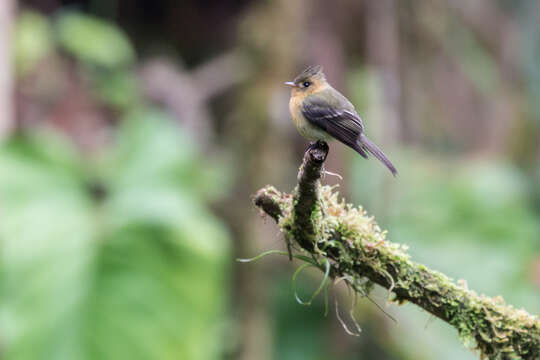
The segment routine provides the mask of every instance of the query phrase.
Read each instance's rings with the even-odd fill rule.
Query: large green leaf
[[[0,326],[5,359],[216,359],[220,351],[226,300],[228,238],[223,227],[206,209],[198,192],[183,179],[183,168],[194,163],[187,158],[196,156],[195,148],[169,152],[166,160],[153,157],[158,137],[180,149],[184,146],[178,129],[164,119],[154,119],[152,141],[128,142],[137,140],[125,132],[129,126],[145,128],[148,124],[141,120],[123,128],[118,145],[110,154],[122,153],[121,147],[136,147],[138,153],[119,162],[117,158],[103,162],[118,167],[97,174],[68,146],[57,146],[42,137],[17,139],[0,149],[0,221],[2,293]],[[101,189],[99,197],[88,179],[95,179]]]
[[[19,16],[15,28],[15,33],[13,50],[16,68],[19,74],[24,74],[31,69],[52,51],[53,47],[53,41],[52,30],[48,20],[46,17],[35,12],[29,11],[23,11]]]
[[[59,44],[67,51],[80,60],[90,64],[102,66],[106,68],[111,68],[132,63],[135,57],[133,48],[124,33],[117,27],[112,24],[91,16],[78,13],[66,13],[61,15],[56,23],[56,28]]]

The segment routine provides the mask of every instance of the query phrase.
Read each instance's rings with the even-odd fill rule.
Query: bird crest
[[[316,77],[325,78],[323,71],[323,67],[320,65],[311,65],[301,72],[294,80],[295,83],[303,81],[305,79]]]

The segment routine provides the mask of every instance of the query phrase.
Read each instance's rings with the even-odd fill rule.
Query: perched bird
[[[313,141],[325,141],[336,139],[353,149],[366,159],[369,153],[383,163],[391,172],[395,176],[397,172],[396,168],[379,148],[364,135],[364,126],[360,117],[349,100],[330,85],[326,79],[321,66],[317,65],[307,68],[292,81],[284,83],[292,88],[289,106],[290,112],[294,124],[302,136]]]

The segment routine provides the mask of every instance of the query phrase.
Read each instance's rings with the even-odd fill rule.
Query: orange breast
[[[291,96],[289,103],[289,108],[291,116],[293,123],[301,135],[306,138],[310,140],[323,140],[327,141],[331,139],[331,136],[317,127],[313,125],[303,116],[302,111],[302,104],[305,97],[297,96]]]

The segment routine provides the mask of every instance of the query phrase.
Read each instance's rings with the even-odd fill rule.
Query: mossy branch
[[[331,276],[335,278],[345,277],[352,280],[352,286],[367,281],[380,285],[393,293],[393,301],[397,303],[408,301],[417,305],[456,328],[463,342],[470,347],[475,345],[479,350],[481,358],[498,359],[540,359],[540,321],[522,309],[517,309],[505,304],[501,297],[490,298],[468,289],[463,284],[458,285],[445,275],[410,260],[405,246],[387,241],[385,232],[360,208],[356,208],[338,199],[338,195],[332,187],[320,185],[322,167],[328,152],[328,146],[324,143],[317,143],[306,151],[298,176],[298,184],[292,195],[280,192],[271,185],[259,190],[254,198],[254,204],[275,220],[283,233],[287,242],[316,258],[329,260],[331,264]]]

